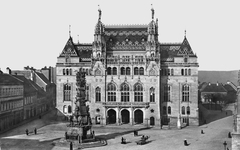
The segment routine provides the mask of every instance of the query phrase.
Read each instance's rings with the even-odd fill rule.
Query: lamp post
[[[227,142],[226,144],[226,140],[223,144],[224,146],[224,150],[226,150]]]

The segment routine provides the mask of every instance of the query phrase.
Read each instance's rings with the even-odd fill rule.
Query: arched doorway
[[[121,111],[121,113],[122,123],[125,124],[129,123],[129,118],[130,114],[128,110],[125,109]]]
[[[142,110],[139,110],[139,109],[135,111],[134,114],[134,120],[136,124],[140,124],[143,123],[143,114]]]
[[[150,125],[153,126],[155,125],[155,118],[154,117],[150,117]]]
[[[108,110],[108,114],[107,112],[108,117],[108,121],[106,121],[110,124],[115,124],[116,122],[116,111],[112,109]]]
[[[96,116],[95,119],[96,124],[100,124],[101,120],[100,116]]]

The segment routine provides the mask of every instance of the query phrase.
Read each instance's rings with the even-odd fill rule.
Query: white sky
[[[5,72],[7,66],[13,69],[23,69],[23,67],[28,65],[33,67],[39,69],[45,66],[55,66],[57,58],[63,49],[69,37],[69,25],[71,25],[71,31],[74,42],[77,42],[79,34],[80,43],[93,43],[93,38],[94,28],[98,19],[98,3],[102,11],[102,22],[105,24],[148,24],[151,20],[151,3],[155,10],[155,16],[159,21],[159,42],[182,42],[184,37],[184,30],[187,29],[187,38],[194,52],[198,54],[199,70],[238,70],[240,67],[238,56],[240,50],[237,44],[239,44],[240,26],[240,13],[240,0],[198,0],[150,0],[146,1],[134,0],[78,0],[67,0],[63,1],[57,0],[1,0],[0,3],[0,69]]]

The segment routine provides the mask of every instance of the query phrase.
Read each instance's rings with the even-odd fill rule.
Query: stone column
[[[134,108],[132,107],[131,106],[130,117],[130,124],[133,125],[134,125],[134,118],[133,115],[134,117],[133,112]]]

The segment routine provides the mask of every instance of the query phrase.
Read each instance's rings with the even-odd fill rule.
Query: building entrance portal
[[[116,122],[116,111],[112,109],[108,110],[108,114],[107,112],[108,118],[108,123],[111,124],[115,124]]]
[[[130,114],[128,110],[125,109],[121,111],[121,116],[123,125],[124,124],[128,124],[129,122],[129,118]]]
[[[154,117],[150,117],[150,125],[153,126],[155,125],[155,121]]]
[[[142,110],[139,110],[139,109],[135,111],[134,114],[134,120],[136,124],[140,124],[143,123],[143,114]]]

